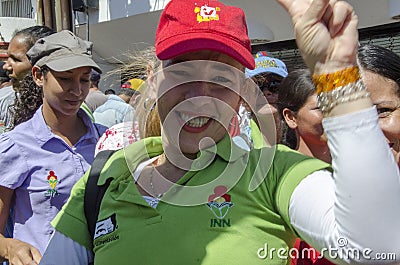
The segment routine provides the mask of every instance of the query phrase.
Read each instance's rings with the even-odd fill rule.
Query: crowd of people
[[[171,0],[161,14],[155,38],[155,47],[135,54],[132,62],[115,71],[123,79],[119,91],[107,91],[101,88],[102,71],[92,58],[93,43],[83,40],[67,30],[56,32],[44,26],[31,27],[17,32],[11,40],[6,61],[0,74],[0,133],[0,260],[13,264],[224,264],[394,264],[400,261],[400,55],[377,45],[358,45],[358,18],[350,4],[345,1],[277,0],[292,18],[297,44],[307,69],[288,70],[284,62],[263,51],[252,55],[244,11],[237,7],[224,5],[221,1]],[[114,151],[99,168],[94,167],[107,149]],[[96,205],[88,205],[88,193],[96,195]],[[99,172],[94,182],[102,192],[88,185],[93,182],[93,172]],[[96,215],[88,217],[87,208],[94,208]]]

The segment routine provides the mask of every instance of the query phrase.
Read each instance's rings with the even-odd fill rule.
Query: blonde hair
[[[153,74],[153,70],[159,68],[160,62],[156,56],[154,47],[150,47],[146,49],[127,54],[128,62],[126,63],[122,63],[120,67],[109,72],[107,75],[120,75],[122,80],[126,81],[133,78],[141,79],[146,82],[141,85],[140,92],[141,92],[139,101],[135,108],[134,120],[138,121],[139,129],[139,135],[141,139],[148,137],[161,135],[161,124],[158,112],[157,107],[150,107],[154,105],[147,104],[150,98],[153,103],[155,100],[153,92],[148,84],[148,80]]]
[[[128,60],[125,62],[115,59],[120,62],[120,66],[108,72],[104,77],[105,78],[116,75],[121,77],[122,83],[134,78],[140,79],[144,81],[148,78],[149,73],[149,69],[154,69],[155,65],[159,63],[159,61],[156,56],[155,52],[155,48],[152,46],[144,50],[132,51],[128,52],[124,55]]]

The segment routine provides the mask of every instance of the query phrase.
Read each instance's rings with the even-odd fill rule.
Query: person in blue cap
[[[249,138],[248,141],[252,147],[257,148],[270,144],[278,143],[281,139],[282,131],[281,120],[279,116],[277,103],[278,99],[278,88],[283,79],[288,75],[287,67],[283,61],[279,59],[271,57],[264,51],[259,51],[255,57],[255,68],[253,70],[246,68],[245,73],[246,77],[251,79],[263,93],[255,95],[256,108],[244,113],[241,117],[240,120],[241,133]],[[265,117],[266,118],[272,115],[275,122],[275,132],[271,134],[271,137],[276,139],[263,139],[259,129],[262,122],[258,120]],[[253,115],[256,111],[258,115],[258,119],[256,119]],[[251,121],[246,122],[247,118]],[[264,95],[265,99],[261,97]]]
[[[261,51],[256,54],[255,63],[256,67],[254,70],[246,69],[246,76],[252,79],[256,83],[267,99],[272,111],[277,112],[277,108],[278,88],[281,82],[288,74],[287,68],[285,64],[282,60],[275,58],[269,57],[265,51]]]

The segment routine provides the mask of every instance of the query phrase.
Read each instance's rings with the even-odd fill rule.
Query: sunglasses
[[[270,81],[266,80],[265,81],[259,84],[257,83],[258,86],[262,92],[267,91],[271,92],[272,93],[278,93],[278,89],[280,84],[281,84],[281,81],[275,80]]]

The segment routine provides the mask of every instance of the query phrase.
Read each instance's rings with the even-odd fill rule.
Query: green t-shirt
[[[194,206],[182,206],[160,201],[156,209],[152,208],[143,198],[133,180],[132,173],[139,163],[162,153],[161,139],[157,137],[141,140],[114,154],[107,162],[100,176],[99,184],[104,184],[109,177],[113,179],[103,199],[95,233],[100,235],[94,240],[95,264],[286,264],[290,261],[278,257],[277,249],[283,251],[294,245],[295,236],[289,221],[288,209],[290,197],[295,187],[304,177],[317,170],[329,168],[328,164],[318,160],[304,156],[284,146],[257,149],[247,152],[232,144],[231,138],[227,136],[214,147],[199,153],[197,162],[193,163],[192,170],[186,173],[177,183],[187,186],[198,186],[193,190],[183,190],[173,187],[164,197],[168,200],[181,202],[187,200],[188,204],[199,204]],[[88,173],[75,184],[70,199],[52,223],[55,229],[90,249],[90,240],[83,208],[84,191]],[[201,171],[194,170],[194,166],[203,166],[210,157],[213,162]],[[267,166],[269,158],[273,162],[271,168]]]
[[[250,120],[251,136],[253,143],[254,148],[257,149],[265,147],[269,146],[268,145],[264,139],[258,126],[254,119],[252,119]]]

